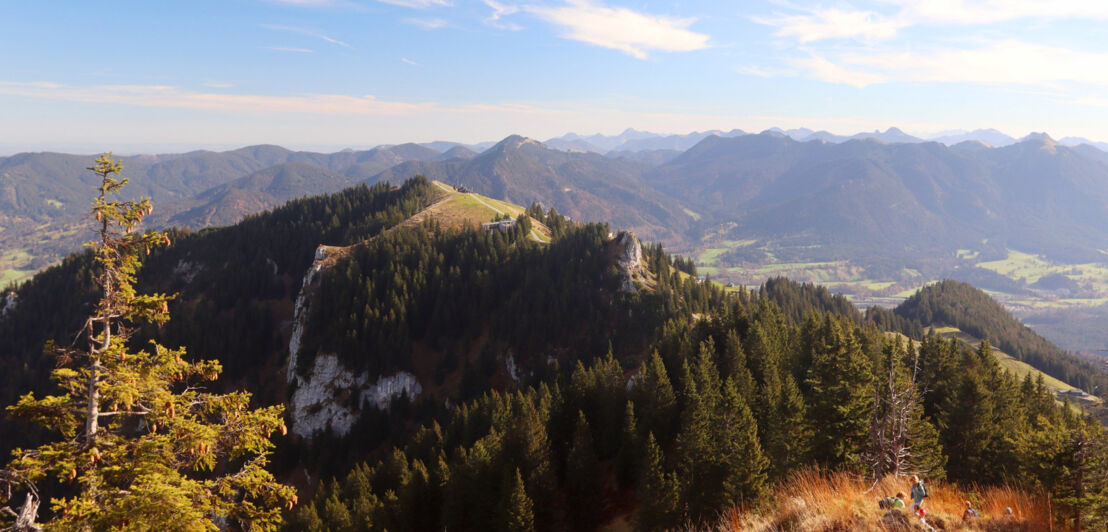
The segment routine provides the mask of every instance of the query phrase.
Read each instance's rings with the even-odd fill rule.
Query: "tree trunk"
[[[14,524],[8,530],[15,532],[42,532],[42,528],[36,525],[37,511],[41,501],[31,493],[27,493],[25,501],[18,513]]]

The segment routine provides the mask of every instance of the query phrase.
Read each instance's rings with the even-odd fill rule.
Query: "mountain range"
[[[480,153],[456,143],[407,144],[328,154],[290,151],[276,146],[256,146],[230,151],[124,157],[125,174],[134,180],[133,195],[148,195],[159,205],[158,224],[197,227],[227,224],[300,196],[334,191],[355,183],[400,182],[417,173],[517,203],[540,202],[576,219],[604,220],[686,251],[695,250],[710,232],[731,241],[756,241],[729,255],[733,264],[764,262],[767,254],[807,260],[853,260],[863,263],[882,256],[917,259],[930,264],[963,248],[995,257],[1010,248],[1069,262],[1097,261],[1107,247],[1108,154],[1087,143],[1070,148],[1039,133],[999,149],[968,139],[949,147],[937,142],[916,142],[896,128],[839,141],[793,139],[821,135],[808,130],[773,130],[754,135],[735,132],[664,137],[631,130],[615,137],[563,136],[562,141],[615,147],[609,156],[581,150],[562,151],[530,139],[512,135]],[[90,157],[38,152],[0,158],[0,246],[41,259],[32,266],[45,265],[75,248],[84,235],[74,233],[90,185],[85,170]],[[10,257],[6,268],[14,270],[18,259]]]
[[[506,161],[544,161],[529,186],[544,186],[586,163],[523,137],[511,137],[468,162],[437,162],[470,182],[455,187],[421,178],[348,187],[337,193],[304,197],[226,227],[172,233],[172,246],[150,252],[136,276],[139,291],[172,293],[169,323],[139,329],[133,343],[178,346],[190,357],[218,359],[222,378],[195,383],[210,391],[249,390],[260,405],[283,405],[289,434],[273,435],[278,446],[267,468],[303,491],[286,530],[347,529],[355,521],[393,530],[486,530],[496,528],[512,492],[501,487],[512,479],[547,529],[595,530],[603,523],[636,521],[651,529],[667,529],[687,520],[713,519],[734,504],[770,495],[772,485],[812,466],[847,467],[870,445],[867,439],[878,380],[917,363],[924,394],[915,404],[918,448],[930,449],[923,471],[979,486],[1057,476],[1057,454],[1044,454],[1036,443],[1077,425],[1055,393],[1071,388],[1104,389],[1108,375],[1034,335],[981,291],[954,281],[927,287],[896,309],[860,310],[822,287],[773,278],[755,291],[696,281],[694,264],[603,224],[571,222],[552,210],[510,204],[469,191],[470,186],[511,187],[496,180]],[[71,338],[99,295],[92,252],[85,251],[0,296],[0,404],[10,404],[23,393],[48,394],[55,360],[41,355],[44,341]],[[341,179],[341,173],[288,160],[227,189],[279,196],[311,179]],[[0,419],[0,453],[58,437],[9,418]],[[709,137],[675,163],[726,162],[733,139]],[[672,479],[673,508],[696,507],[699,514],[652,514],[660,497],[650,490],[656,477]],[[993,352],[984,341],[971,348],[926,332],[953,327],[996,342],[1006,353]],[[747,139],[786,154],[796,142],[771,133]],[[505,226],[481,228],[477,223],[508,215]],[[710,474],[677,474],[703,463]],[[1030,433],[1033,445],[1003,445]],[[758,184],[758,171],[743,178]]]

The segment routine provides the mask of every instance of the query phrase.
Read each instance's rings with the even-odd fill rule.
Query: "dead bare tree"
[[[910,376],[904,377],[900,360],[903,349],[898,341],[887,346],[884,353],[888,367],[887,378],[874,386],[874,407],[870,425],[869,448],[864,457],[875,479],[879,479],[890,474],[897,476],[924,473],[913,469],[912,427],[915,413],[924,393],[917,384],[917,376],[919,368],[919,355],[914,349]]]
[[[4,492],[4,498],[9,504],[0,508],[0,513],[16,519],[11,526],[0,529],[0,532],[41,532],[42,528],[35,524],[41,499],[38,492],[33,483],[25,479],[18,477],[7,471],[0,471],[0,487]],[[13,492],[17,497],[21,487],[25,492],[24,500],[17,510],[12,508]]]

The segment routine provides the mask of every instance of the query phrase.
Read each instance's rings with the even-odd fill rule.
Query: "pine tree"
[[[803,398],[795,381],[790,373],[771,365],[766,376],[766,382],[761,387],[755,403],[757,409],[759,434],[763,451],[769,462],[769,472],[774,479],[781,479],[796,469],[807,459],[811,432]]]
[[[663,444],[667,444],[674,433],[677,408],[675,392],[672,384],[660,355],[655,351],[643,365],[640,374],[631,393],[631,397],[639,411],[640,430],[642,434],[653,433],[659,435]]]
[[[634,484],[637,474],[637,468],[639,460],[640,440],[633,401],[627,401],[620,438],[620,446],[617,455],[617,477],[620,487],[625,488]]]
[[[583,412],[579,411],[567,460],[565,488],[567,509],[573,530],[589,530],[597,525],[602,515],[604,501],[601,470],[590,428]]]
[[[652,433],[648,433],[642,472],[639,488],[639,510],[636,519],[636,529],[642,531],[665,530],[678,525],[681,517],[680,482],[675,473],[667,472],[664,462],[664,456]]]
[[[843,329],[851,326],[827,317],[815,345],[806,382],[811,390],[808,413],[815,431],[812,444],[813,457],[824,465],[835,467],[859,465],[860,455],[866,444],[872,405],[870,384],[872,380],[870,362],[852,331]]]
[[[134,231],[153,208],[148,199],[123,202],[114,198],[128,180],[119,176],[123,166],[106,153],[90,169],[101,182],[91,211],[98,223],[99,242],[93,244],[101,297],[72,346],[47,345],[60,359],[52,377],[65,393],[38,398],[29,392],[7,410],[13,416],[59,432],[62,438],[33,449],[16,449],[3,477],[30,485],[52,476],[63,482],[77,483],[75,495],[51,499],[55,519],[46,525],[55,529],[216,530],[222,521],[260,530],[275,529],[281,521],[281,510],[295,503],[293,488],[277,483],[265,468],[274,430],[284,432],[281,406],[249,410],[250,395],[242,392],[223,395],[208,392],[203,382],[216,380],[222,368],[217,361],[187,361],[183,349],[170,349],[152,342],[150,350],[134,351],[127,343],[136,325],[144,323],[159,325],[169,320],[167,294],[139,295],[133,288],[141,257],[154,247],[170,244],[165,233]]]
[[[503,516],[499,527],[502,532],[532,532],[534,528],[533,505],[525,490],[522,476],[518,467],[509,481],[503,506]]]
[[[724,384],[717,430],[717,438],[723,470],[721,492],[724,505],[732,505],[740,501],[748,502],[758,499],[764,492],[766,485],[766,471],[768,463],[762,452],[757,435],[758,431],[754,417],[737,387],[733,379],[728,379]]]
[[[714,506],[712,499],[719,494],[713,477],[719,457],[714,435],[714,421],[720,398],[720,388],[713,388],[712,383],[719,380],[709,354],[702,348],[693,367],[686,366],[682,398],[684,405],[681,415],[680,431],[676,438],[676,467],[684,486],[683,497],[693,518],[698,519],[710,508]]]

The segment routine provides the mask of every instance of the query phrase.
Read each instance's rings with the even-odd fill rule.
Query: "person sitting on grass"
[[[972,507],[972,503],[968,500],[964,502],[965,506],[965,509],[962,517],[963,521],[969,521],[977,518],[978,514],[976,510]]]
[[[901,509],[905,508],[905,504],[903,500],[904,496],[902,492],[898,492],[894,497],[888,497],[878,500],[879,507],[882,509]]]

